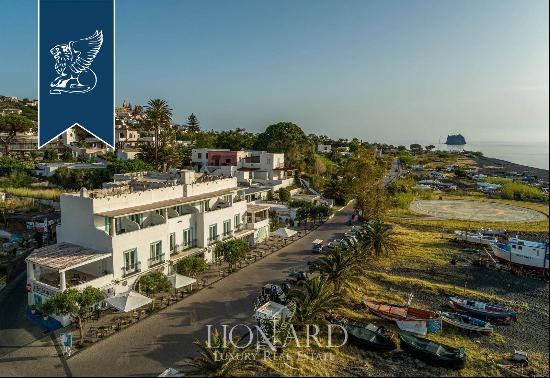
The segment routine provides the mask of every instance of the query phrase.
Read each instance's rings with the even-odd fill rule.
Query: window
[[[199,160],[200,159],[202,158],[202,153],[198,153],[197,155]]]
[[[188,228],[190,229],[183,230],[183,247],[185,248],[193,246],[192,235],[192,228]]]
[[[124,252],[124,262],[123,275],[129,274],[134,272],[138,270],[137,251],[135,248]]]
[[[176,235],[175,233],[171,233],[170,236],[170,251],[171,253],[176,251]]]
[[[104,228],[106,233],[109,234],[110,234],[110,219],[107,217],[105,217],[104,220]]]
[[[151,260],[160,260],[162,256],[162,241],[158,241],[150,244],[150,256]]]
[[[229,219],[230,220],[225,220],[223,223],[223,235],[225,236],[229,236],[231,233],[231,220]]]
[[[234,216],[234,227],[237,228],[239,227],[241,222],[240,221],[240,215],[238,214]]]
[[[217,224],[214,224],[209,226],[209,244],[214,242],[216,241],[218,236],[217,233]]]

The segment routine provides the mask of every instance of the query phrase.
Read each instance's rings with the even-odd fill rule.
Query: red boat
[[[401,305],[391,304],[384,303],[369,299],[363,301],[371,313],[381,318],[393,321],[423,321],[436,320],[440,319],[440,315],[435,312]]]

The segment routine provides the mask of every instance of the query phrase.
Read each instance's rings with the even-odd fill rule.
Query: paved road
[[[176,367],[182,363],[182,359],[195,353],[192,341],[196,338],[204,339],[206,335],[206,325],[252,323],[252,304],[261,287],[266,283],[284,279],[290,271],[307,268],[306,262],[312,258],[310,250],[312,240],[318,238],[326,240],[333,239],[349,229],[345,224],[353,208],[349,204],[341,211],[314,232],[273,254],[182,301],[172,307],[146,319],[132,327],[97,344],[70,359],[65,363],[58,358],[50,340],[44,340],[0,358],[0,376],[61,376],[65,375],[84,376],[127,376],[158,375],[165,367]]]
[[[0,356],[7,354],[37,340],[44,336],[43,330],[34,324],[24,316],[27,305],[27,293],[25,285],[26,274],[23,273],[12,282],[0,295]]]
[[[391,168],[389,173],[384,179],[384,184],[385,186],[389,185],[392,181],[398,178],[399,176],[403,174],[403,172],[401,162],[398,158],[397,158],[393,160]]]

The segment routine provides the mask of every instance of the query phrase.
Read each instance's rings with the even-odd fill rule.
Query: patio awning
[[[184,377],[184,374],[173,368],[169,368],[165,370],[158,376],[161,377]]]
[[[109,304],[114,307],[120,311],[129,312],[146,305],[151,303],[152,299],[145,296],[134,291],[129,291],[129,292],[111,297],[104,300]]]
[[[291,237],[297,233],[298,232],[288,228],[280,228],[275,231],[271,233],[271,235],[280,237],[285,238]]]
[[[197,280],[193,278],[185,276],[176,273],[168,277],[173,287],[177,289],[191,285],[197,282]]]

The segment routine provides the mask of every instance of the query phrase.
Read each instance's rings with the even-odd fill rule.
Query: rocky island
[[[466,143],[465,137],[460,134],[456,134],[458,135],[448,135],[445,144],[450,145],[465,145]]]

